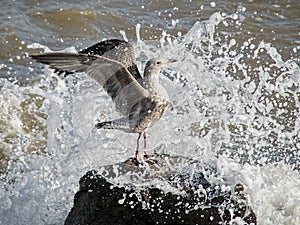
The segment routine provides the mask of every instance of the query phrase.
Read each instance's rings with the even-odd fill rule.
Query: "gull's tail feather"
[[[104,121],[106,122],[102,122],[98,123],[95,125],[97,129],[102,129],[100,128],[107,129],[114,129],[112,125],[112,121]]]
[[[126,132],[130,132],[131,129],[130,126],[128,119],[124,118],[119,118],[121,119],[118,119],[110,121],[106,121],[98,123],[95,125],[97,129],[115,129],[122,130]]]

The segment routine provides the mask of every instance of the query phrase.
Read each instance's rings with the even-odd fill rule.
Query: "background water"
[[[0,161],[1,178],[0,201],[0,224],[62,224],[73,203],[73,196],[78,188],[78,180],[86,171],[125,160],[134,154],[136,135],[113,131],[96,131],[94,127],[95,121],[117,117],[110,100],[94,81],[82,74],[76,74],[63,80],[50,71],[28,59],[28,54],[46,49],[71,51],[78,50],[98,42],[105,38],[126,38],[134,44],[140,69],[147,59],[155,56],[176,58],[178,62],[163,71],[162,82],[167,89],[173,106],[158,124],[149,130],[148,147],[160,153],[193,157],[218,169],[219,181],[230,188],[239,181],[245,185],[248,200],[257,215],[259,224],[300,224],[300,131],[299,105],[300,95],[299,45],[300,29],[300,1],[232,1],[100,1],[2,1],[0,16]]]

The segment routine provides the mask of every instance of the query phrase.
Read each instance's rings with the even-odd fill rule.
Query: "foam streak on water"
[[[239,12],[233,15],[212,14],[208,21],[197,22],[185,35],[173,37],[163,32],[159,45],[148,43],[139,37],[140,25],[137,25],[137,35],[136,54],[139,60],[157,56],[178,59],[176,63],[163,72],[162,82],[168,91],[172,106],[163,119],[149,130],[149,146],[159,152],[192,157],[217,169],[218,175],[216,181],[230,188],[238,182],[244,183],[249,202],[257,215],[259,224],[271,225],[278,224],[292,225],[300,224],[300,184],[299,89],[300,73],[299,66],[291,59],[284,62],[278,50],[262,40],[251,39],[239,41],[227,34],[226,30],[236,26],[243,28]],[[51,71],[46,69],[42,80],[32,87],[18,87],[1,78],[0,88],[7,94],[0,94],[4,100],[1,107],[9,118],[6,126],[10,128],[0,136],[3,142],[3,149],[17,146],[10,155],[6,171],[2,176],[0,199],[0,224],[61,224],[70,209],[79,178],[90,169],[95,169],[102,165],[117,163],[133,155],[137,135],[123,133],[119,131],[96,131],[94,125],[97,119],[102,120],[117,117],[110,100],[97,84],[83,74],[76,74],[63,80]],[[27,123],[28,129],[20,128],[26,117],[37,118],[34,127]],[[44,136],[34,135],[33,128],[44,132]],[[22,117],[21,109],[25,108],[27,115]],[[14,134],[9,139],[8,133]],[[43,148],[46,139],[47,146]],[[0,119],[1,125],[4,117]]]

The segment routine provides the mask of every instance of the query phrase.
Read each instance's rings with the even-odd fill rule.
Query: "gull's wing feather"
[[[115,103],[118,111],[125,115],[129,114],[133,105],[149,95],[148,91],[143,88],[123,64],[117,61],[100,56],[83,54],[51,52],[52,53],[44,53],[32,55],[30,57],[41,63],[47,64],[51,68],[61,71],[72,72],[86,72],[88,76],[96,80],[106,91]]]
[[[61,71],[66,72],[85,72],[86,70],[97,58],[96,56],[91,56],[83,54],[72,53],[54,52],[50,52],[48,53],[35,54],[29,56],[38,62],[49,65],[50,68]]]
[[[130,43],[123,40],[115,39],[110,39],[108,40],[102,41],[87,48],[79,52],[79,54],[96,55],[105,57],[122,63],[126,68],[130,66],[135,63],[135,59],[134,50],[133,46]]]
[[[149,96],[148,91],[144,89],[134,77],[122,63],[103,57],[98,57],[87,69],[86,73],[92,78],[96,80],[107,92],[115,103],[118,111],[127,116],[130,113],[133,106],[142,99]]]
[[[102,41],[98,43],[79,52],[80,53],[84,54],[93,55],[103,56],[105,57],[122,63],[134,77],[138,81],[142,79],[142,78],[137,67],[135,60],[136,60],[135,56],[134,47],[128,42],[123,40],[115,39],[111,39],[103,41]]]

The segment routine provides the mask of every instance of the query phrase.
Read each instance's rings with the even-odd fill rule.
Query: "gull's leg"
[[[152,157],[150,156],[155,156],[155,154],[150,151],[144,151],[144,157],[147,158]],[[146,141],[147,137],[146,134],[146,130],[143,134],[144,142],[144,148],[146,148]]]
[[[139,152],[139,144],[140,138],[142,133],[139,133],[139,135],[137,139],[137,145],[135,154],[137,162],[141,164],[143,163],[143,159]]]
[[[143,134],[144,142],[144,147],[145,149],[147,145],[146,144],[147,135],[146,137],[146,130]]]
[[[151,158],[149,157],[156,155],[154,153],[149,151],[145,151],[144,153],[144,157],[147,158]],[[144,135],[144,147],[145,149],[147,145],[146,144],[147,137],[146,132],[145,130]]]

